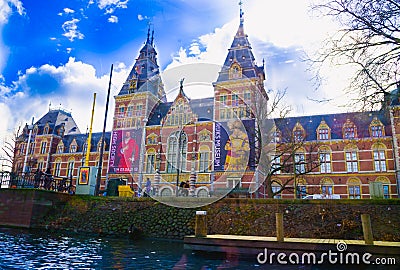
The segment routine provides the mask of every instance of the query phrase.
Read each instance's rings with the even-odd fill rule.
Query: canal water
[[[325,266],[324,267],[304,265],[287,266],[279,265],[261,265],[257,263],[256,257],[239,258],[235,257],[208,253],[197,254],[183,248],[183,242],[177,242],[154,240],[143,240],[139,241],[128,238],[102,237],[95,235],[84,235],[60,233],[46,231],[0,228],[0,269],[123,269],[200,269],[205,270],[212,269],[329,269]],[[330,269],[339,269],[337,267],[329,268]]]

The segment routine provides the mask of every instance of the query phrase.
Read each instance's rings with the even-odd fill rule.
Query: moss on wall
[[[361,214],[366,213],[371,215],[372,226],[375,240],[400,241],[400,229],[399,200],[331,200],[327,201],[275,200],[226,199],[198,209],[184,209],[167,206],[148,198],[131,199],[111,197],[72,196],[64,207],[55,209],[46,216],[38,226],[50,229],[105,234],[127,234],[131,226],[139,229],[148,237],[159,238],[182,239],[184,235],[194,234],[195,220],[195,210],[207,210],[208,234],[226,234],[275,236],[275,212],[284,212],[285,237],[294,237],[326,238],[347,239],[362,239]]]

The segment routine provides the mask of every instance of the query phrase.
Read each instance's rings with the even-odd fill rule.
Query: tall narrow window
[[[389,199],[390,197],[390,189],[389,184],[383,184],[383,194],[385,199]]]
[[[278,193],[272,198],[279,199],[281,198],[281,192],[280,194],[281,189],[282,189],[280,185],[274,184],[272,184],[271,189],[272,187],[272,192],[274,193]]]
[[[70,160],[68,163],[67,172],[67,176],[69,177],[73,176],[74,164],[74,160]]]
[[[205,172],[209,170],[209,151],[203,150],[199,153],[199,171],[201,172]]]
[[[357,152],[353,151],[350,151],[346,152],[346,162],[347,172],[358,172],[358,167]]]
[[[57,153],[59,154],[63,153],[64,149],[64,145],[60,144],[57,146]]]
[[[146,173],[154,173],[155,171],[155,164],[156,156],[155,152],[151,152],[147,154],[146,161]]]
[[[239,104],[239,98],[237,94],[233,94],[232,97],[232,106],[238,106]]]
[[[374,157],[374,161],[375,171],[377,172],[381,172],[386,171],[386,166],[385,151],[383,150],[374,150],[373,153]]]
[[[167,172],[172,173],[172,172],[176,172],[176,171],[178,167],[181,171],[186,168],[187,141],[186,134],[182,131],[178,131],[173,133],[172,133],[168,139],[167,154]]]
[[[46,152],[47,142],[41,142],[40,154],[45,154]]]
[[[307,190],[305,185],[299,185],[296,187],[297,189],[296,195],[297,193],[297,199],[301,199],[305,197],[307,194]]]
[[[346,139],[353,139],[357,136],[356,133],[356,127],[353,122],[352,122],[348,119],[347,119],[343,126],[343,138]]]
[[[274,174],[280,174],[281,172],[281,161],[280,156],[274,155],[275,156],[271,156],[271,173]]]
[[[57,160],[55,164],[55,168],[54,173],[55,176],[60,176],[61,166],[61,161],[59,161]]]

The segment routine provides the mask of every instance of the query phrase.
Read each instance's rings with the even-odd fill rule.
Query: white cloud
[[[30,122],[33,115],[36,121],[45,114],[49,103],[54,104],[60,104],[65,109],[70,110],[81,131],[85,133],[86,127],[90,124],[91,110],[91,106],[93,99],[93,92],[97,93],[93,130],[98,133],[102,130],[104,113],[109,79],[109,73],[99,77],[96,74],[96,70],[92,65],[77,61],[71,56],[66,64],[58,66],[55,66],[46,64],[39,67],[32,67],[26,70],[19,77],[18,81],[14,82],[12,86],[7,87],[0,83],[0,119],[8,119],[2,122],[2,129],[13,129],[16,123],[21,123]],[[114,102],[113,96],[117,95],[130,70],[122,63],[117,63],[113,72],[110,105],[109,110],[113,112]],[[110,130],[112,126],[112,114],[109,114],[107,125],[107,130]],[[49,90],[49,85],[56,82],[58,86]],[[36,81],[40,80],[39,85]]]
[[[139,21],[146,20],[150,18],[147,16],[143,16],[142,14],[138,14],[138,16],[137,17]]]
[[[67,37],[71,42],[74,41],[75,38],[82,39],[84,38],[84,36],[78,29],[77,23],[81,20],[78,19],[73,19],[63,23],[62,28],[64,31],[64,32],[63,36]]]
[[[8,18],[13,14],[13,10],[16,10],[17,14],[21,15],[21,16],[25,14],[25,10],[21,1],[17,0],[0,0],[0,73],[1,73],[5,66],[10,51],[8,47],[3,43],[2,36],[1,34],[3,30],[3,26],[8,23]]]
[[[315,18],[309,13],[311,0],[299,0],[295,1],[289,0],[276,1],[272,0],[249,0],[244,3],[244,28],[251,44],[258,65],[262,64],[262,59],[266,60],[267,74],[266,87],[274,90],[287,88],[287,103],[293,106],[293,114],[309,114],[344,111],[343,105],[349,98],[343,91],[348,80],[342,75],[352,73],[347,69],[332,66],[322,71],[326,79],[317,91],[308,67],[302,59],[306,53],[313,55],[328,34],[337,30],[339,26],[325,17]],[[182,48],[174,55],[171,63],[167,66],[166,71],[188,64],[200,63],[223,64],[234,36],[239,25],[239,18],[237,17],[221,27],[217,28],[211,33],[202,35],[195,40],[186,48]],[[326,103],[317,103],[311,99],[320,100],[324,99],[333,101]]]
[[[75,11],[69,8],[64,8],[63,11],[67,14],[71,14],[75,12]]]
[[[113,15],[112,15],[108,18],[108,22],[113,23],[118,23],[118,17]]]
[[[0,0],[0,25],[5,24],[9,21],[8,20],[9,16],[11,16],[13,9],[14,7],[19,15],[23,15],[25,11],[25,10],[21,1],[17,0]]]
[[[99,0],[98,2],[98,6],[100,9],[104,9],[107,11],[104,13],[108,14],[112,14],[116,9],[126,9],[128,4],[129,0],[122,1],[120,0]]]

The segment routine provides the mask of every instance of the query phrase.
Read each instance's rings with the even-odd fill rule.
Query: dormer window
[[[330,137],[330,129],[329,127],[323,119],[317,129],[318,140],[328,140]]]
[[[303,141],[305,137],[305,133],[304,129],[300,123],[298,122],[297,122],[293,130],[293,134],[294,140],[295,142],[299,142]]]
[[[49,127],[47,123],[46,126],[45,126],[43,134],[45,135],[49,134]]]
[[[348,118],[346,122],[343,126],[343,138],[346,139],[354,139],[357,135],[357,131],[356,127],[353,122],[351,122]]]
[[[70,146],[70,153],[76,153],[77,151],[77,146],[78,145],[74,144]]]
[[[58,133],[59,136],[64,136],[65,129],[64,124],[59,128]]]
[[[59,154],[63,153],[64,149],[64,145],[63,144],[59,144],[57,147],[57,154]]]
[[[239,64],[237,63],[233,63],[229,71],[229,78],[232,79],[238,79],[242,77],[242,70]]]
[[[370,125],[370,136],[374,138],[379,138],[384,136],[384,130],[382,122],[377,119],[375,116]]]

